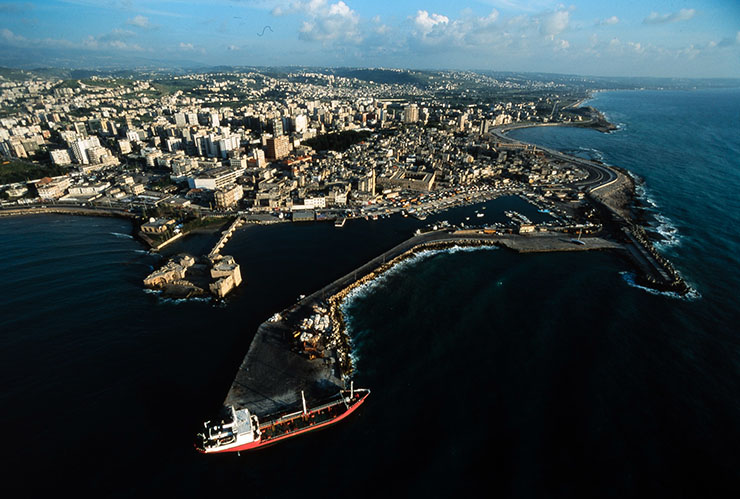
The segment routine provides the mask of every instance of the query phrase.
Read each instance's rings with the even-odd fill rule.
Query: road
[[[617,180],[618,176],[617,172],[606,166],[595,162],[569,155],[563,153],[549,148],[516,140],[505,135],[506,132],[515,129],[528,128],[538,126],[562,126],[559,124],[534,124],[528,123],[524,124],[506,125],[490,130],[492,135],[504,142],[515,144],[525,144],[534,146],[547,153],[553,158],[572,163],[577,165],[586,170],[589,176],[585,179],[574,183],[574,187],[578,187],[591,191],[605,186]]]

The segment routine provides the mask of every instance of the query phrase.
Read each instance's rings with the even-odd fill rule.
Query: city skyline
[[[322,0],[298,1],[264,0],[219,0],[215,2],[188,0],[91,2],[86,0],[58,0],[52,1],[0,3],[0,64],[26,68],[44,66],[82,67],[201,66],[225,65],[246,66],[287,65],[377,67],[406,67],[414,69],[482,69],[489,70],[566,73],[607,76],[740,77],[740,7],[728,1],[651,2],[592,3],[581,1],[564,4],[547,0],[524,1],[496,0],[464,2],[453,7],[440,1],[394,3]]]

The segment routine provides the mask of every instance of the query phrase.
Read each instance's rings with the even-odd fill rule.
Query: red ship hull
[[[289,419],[285,420],[280,419],[275,422],[270,422],[259,426],[263,435],[269,434],[271,429],[288,424],[295,421],[303,424],[308,423],[309,425],[305,427],[286,432],[277,436],[269,436],[241,445],[219,449],[197,450],[207,453],[217,453],[238,452],[257,449],[266,447],[287,439],[330,426],[344,419],[354,412],[359,406],[363,404],[370,392],[366,391],[364,394],[358,393],[353,394],[358,398],[343,412],[328,420],[316,423],[309,422],[316,416],[320,415],[321,411],[327,410],[326,406],[307,411],[305,414],[301,413]]]

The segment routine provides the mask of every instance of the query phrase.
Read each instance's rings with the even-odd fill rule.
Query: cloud
[[[611,16],[611,17],[601,20],[597,22],[597,25],[614,25],[618,24],[620,20],[617,16]]]
[[[136,15],[136,16],[127,20],[127,24],[140,28],[145,29],[151,29],[155,27],[150,23],[149,18],[142,15]]]
[[[292,4],[290,10],[282,10],[280,14],[273,12],[276,16],[298,11],[308,18],[303,22],[299,30],[299,38],[306,41],[339,42],[360,43],[363,37],[360,30],[360,16],[343,1],[332,3],[326,0],[310,0]]]
[[[228,45],[227,48],[227,50],[232,51],[239,51],[240,49],[241,48],[235,45]]]
[[[108,33],[96,37],[97,40],[103,42],[121,41],[135,37],[137,35],[133,31],[120,29],[117,28]]]
[[[554,37],[564,31],[568,26],[570,13],[566,10],[560,10],[555,12],[548,14],[541,18],[540,31],[543,34],[550,37]]]
[[[193,44],[191,43],[180,42],[178,46],[181,50],[190,51],[194,50],[195,48]]]
[[[17,35],[12,31],[6,28],[2,28],[4,29],[0,29],[0,38],[10,45],[15,45],[22,44],[26,42],[26,38],[21,35]]]
[[[740,45],[740,31],[738,31],[735,37],[727,37],[718,42],[712,42],[713,46],[724,47],[729,47],[737,45]]]
[[[81,49],[97,51],[111,49],[133,51],[142,51],[146,50],[137,44],[127,41],[136,34],[127,30],[115,29],[111,32],[96,36],[91,35],[84,39],[80,42],[76,42],[64,39],[54,39],[50,38],[38,39],[27,38],[17,34],[6,28],[0,30],[0,40],[9,45],[19,48],[32,48],[55,49],[63,48],[68,49]]]
[[[114,49],[118,50],[141,51],[145,50],[140,45],[127,41],[136,36],[133,31],[120,29],[114,29],[111,32],[96,36],[91,35],[82,41],[82,47],[87,49],[96,50]]]
[[[651,12],[651,14],[643,20],[643,24],[663,24],[684,21],[688,20],[694,17],[696,13],[695,9],[682,9],[677,12],[666,14],[660,14],[656,12]]]
[[[430,15],[426,10],[419,10],[414,18],[414,24],[420,34],[425,35],[434,30],[436,26],[449,24],[449,18],[443,15],[433,13]]]

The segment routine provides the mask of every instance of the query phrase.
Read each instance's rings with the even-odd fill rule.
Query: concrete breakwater
[[[351,347],[340,305],[353,289],[374,279],[399,263],[421,251],[458,246],[477,246],[490,245],[503,246],[521,252],[574,251],[622,248],[619,244],[597,237],[582,238],[585,244],[576,244],[565,234],[507,235],[486,234],[482,231],[437,231],[415,236],[403,242],[312,294],[301,299],[291,307],[279,313],[260,325],[224,401],[224,406],[247,407],[260,417],[298,407],[302,390],[310,404],[343,387],[352,374]]]

